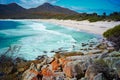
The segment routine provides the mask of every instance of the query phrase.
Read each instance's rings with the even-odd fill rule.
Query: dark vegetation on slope
[[[103,20],[102,21],[106,20],[110,21],[112,20],[116,21],[120,21],[120,12],[116,12],[109,14],[111,15],[106,15],[106,13],[103,13],[103,15],[99,15],[96,13],[91,14],[83,13],[78,13],[69,9],[53,5],[52,5],[49,3],[45,3],[42,5],[35,8],[27,9],[24,8],[15,3],[10,3],[12,4],[8,4],[6,5],[0,4],[0,19],[9,19],[7,18],[16,19],[41,19],[39,18],[44,19],[64,19],[79,20],[89,20],[91,22],[99,21]]]
[[[104,37],[106,37],[108,40],[113,42],[114,44],[114,48],[115,46],[116,50],[119,50],[120,48],[120,25],[116,26],[115,27],[110,29],[105,32],[104,31],[104,35],[103,33]]]

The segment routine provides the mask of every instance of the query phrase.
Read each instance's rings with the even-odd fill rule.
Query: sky
[[[25,8],[28,8],[26,9],[36,7],[43,4],[43,3],[48,2],[54,5],[62,6],[63,7],[68,8],[81,13],[85,12],[90,13],[97,12],[95,13],[101,14],[105,12],[108,14],[112,12],[116,12],[114,11],[120,12],[120,0],[0,0],[0,4],[6,4],[13,3],[13,2],[18,4]]]

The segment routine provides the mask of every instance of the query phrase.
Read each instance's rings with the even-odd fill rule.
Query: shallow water
[[[36,21],[20,20],[0,20],[0,54],[2,54],[6,52],[7,48],[11,48],[14,52],[9,52],[8,56],[10,56],[14,58],[19,57],[26,58],[24,59],[30,60],[35,59],[37,56],[47,54],[48,56],[52,56],[55,54],[50,51],[57,50],[60,48],[62,48],[64,50],[72,51],[73,49],[73,45],[76,46],[76,50],[80,48],[81,46],[80,44],[84,42],[88,42],[90,40],[96,40],[96,42],[99,37],[100,39],[100,36],[93,34],[81,31],[77,31],[77,30],[54,24]],[[48,53],[43,53],[46,52]],[[13,53],[15,54],[10,54]]]

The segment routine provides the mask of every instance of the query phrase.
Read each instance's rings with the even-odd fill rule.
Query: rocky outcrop
[[[37,69],[35,65],[35,64],[32,63],[29,69],[26,70],[22,75],[22,80],[31,80],[36,77],[39,73],[37,70]]]
[[[60,67],[59,60],[55,60],[51,63],[52,69],[53,71],[57,71],[59,68]]]
[[[93,79],[94,80],[107,80],[104,78],[102,73],[100,73],[96,75]]]
[[[0,70],[1,69],[1,66],[3,70],[1,70],[3,72],[0,72],[0,80],[9,80],[8,77],[11,80],[119,80],[120,78],[120,52],[115,52],[117,51],[110,52],[107,50],[106,49],[102,51],[100,48],[99,50],[97,49],[95,50],[99,52],[97,52],[90,54],[84,54],[80,52],[58,52],[51,58],[47,56],[43,55],[44,56],[39,56],[39,57],[35,59],[37,60],[27,61],[19,59],[15,60],[14,65],[11,60],[11,62],[4,62],[8,64],[8,69],[6,65],[4,65],[0,66]],[[5,78],[4,79],[2,78],[6,76],[7,73],[7,75],[8,78]],[[0,61],[3,65],[3,59],[2,62]],[[12,78],[9,77],[13,76],[12,77]],[[14,77],[16,78],[13,78]]]
[[[104,80],[99,78],[102,78],[102,74],[99,73],[103,73],[105,77],[106,75],[107,77],[106,72],[107,74],[109,69],[107,67],[97,64],[92,64],[91,66],[90,64],[85,74],[85,77],[89,80]]]
[[[42,80],[48,80],[53,78],[54,74],[52,71],[53,70],[51,70],[47,67],[45,68],[43,68],[41,72],[42,76],[43,74]]]
[[[79,79],[84,76],[84,73],[81,68],[81,63],[77,61],[70,61],[72,62],[68,62],[63,69],[64,74],[65,72],[66,77],[72,78],[76,78]]]
[[[115,66],[114,67],[120,79],[120,61],[119,59],[116,63],[115,61]]]

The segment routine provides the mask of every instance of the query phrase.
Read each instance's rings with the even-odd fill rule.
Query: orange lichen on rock
[[[43,76],[47,76],[50,77],[48,76],[53,76],[53,72],[48,68],[43,68],[45,69],[42,69],[41,73]]]
[[[38,72],[34,70],[30,70],[30,72],[35,74],[38,75]]]
[[[70,66],[65,66],[63,69],[63,70],[67,77],[68,77],[72,78],[73,76],[72,71],[72,67]]]
[[[71,61],[64,58],[60,58],[59,61],[62,66],[62,68],[69,62]]]
[[[37,79],[39,78],[35,77],[31,80],[39,80]]]
[[[52,65],[52,69],[53,71],[58,70],[58,69],[60,65],[59,60],[55,60],[50,64]]]

